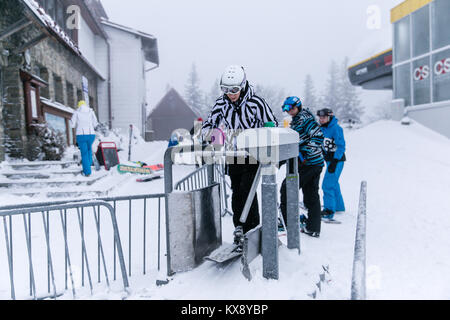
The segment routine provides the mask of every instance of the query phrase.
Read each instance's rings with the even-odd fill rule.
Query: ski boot
[[[302,227],[304,228],[301,228],[301,232],[307,235],[315,238],[319,238],[320,237],[320,233],[318,232],[309,231],[306,227]]]
[[[278,232],[284,232],[285,230],[285,228],[283,224],[281,219],[279,217],[278,219]]]
[[[234,236],[234,245],[236,245],[236,249],[233,251],[238,252],[242,252],[243,250],[244,236],[243,227],[241,226],[237,226],[233,234]]]
[[[300,228],[305,228],[306,226],[307,217],[303,214],[301,215],[300,216]]]
[[[334,212],[328,209],[324,209],[321,214],[322,218],[322,221],[326,223],[337,224],[341,223],[340,222],[334,219]]]

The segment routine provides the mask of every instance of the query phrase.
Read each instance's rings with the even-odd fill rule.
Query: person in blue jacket
[[[317,112],[321,126],[321,129],[324,135],[324,141],[323,148],[324,158],[327,164],[327,170],[325,174],[322,186],[324,207],[322,214],[324,221],[328,220],[333,221],[335,212],[345,212],[345,206],[340,187],[339,181],[346,159],[345,153],[346,147],[343,130],[341,126],[338,124],[338,120],[334,115],[332,109],[324,108]]]

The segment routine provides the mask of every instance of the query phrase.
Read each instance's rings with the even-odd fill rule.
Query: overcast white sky
[[[149,74],[149,101],[152,106],[162,97],[168,84],[183,93],[185,83],[193,62],[197,64],[202,90],[209,92],[215,80],[229,64],[241,64],[247,69],[248,81],[285,88],[288,94],[301,95],[305,75],[309,73],[313,76],[317,90],[321,91],[325,83],[329,64],[332,58],[340,63],[345,56],[349,56],[351,64],[391,47],[390,9],[403,0],[317,0],[313,1],[297,0],[229,0],[225,1],[207,0],[102,0],[110,20],[154,35],[158,38],[160,62],[160,67]],[[363,101],[368,105],[375,104],[390,97],[390,92],[364,92]],[[379,10],[379,29],[377,25],[377,12],[369,9],[375,5]],[[368,28],[368,21],[372,23],[375,28]]]

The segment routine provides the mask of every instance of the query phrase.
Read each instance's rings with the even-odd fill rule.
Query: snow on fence
[[[0,299],[28,299],[55,298],[70,290],[74,298],[84,294],[94,294],[94,291],[102,292],[106,289],[121,292],[129,286],[128,277],[141,272],[145,275],[150,271],[157,274],[161,267],[161,252],[165,246],[161,241],[161,221],[165,198],[164,194],[102,198],[94,201],[79,200],[69,203],[62,201],[56,202],[0,207],[3,226],[0,230]],[[116,281],[119,272],[123,281]],[[92,268],[92,261],[96,261],[96,267]],[[106,220],[104,214],[111,216]],[[149,267],[149,261],[155,263]],[[94,287],[94,280],[99,284]]]
[[[356,232],[352,278],[351,297],[352,300],[366,300],[366,209],[367,187],[367,182],[363,181],[361,184],[359,204]]]

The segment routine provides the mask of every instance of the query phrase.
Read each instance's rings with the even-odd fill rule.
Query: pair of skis
[[[136,166],[119,164],[117,167],[118,172],[122,174],[129,173],[144,175],[144,177],[135,179],[138,182],[147,182],[162,178],[162,172],[161,172],[164,168],[163,164],[148,165],[142,162],[135,162]]]

